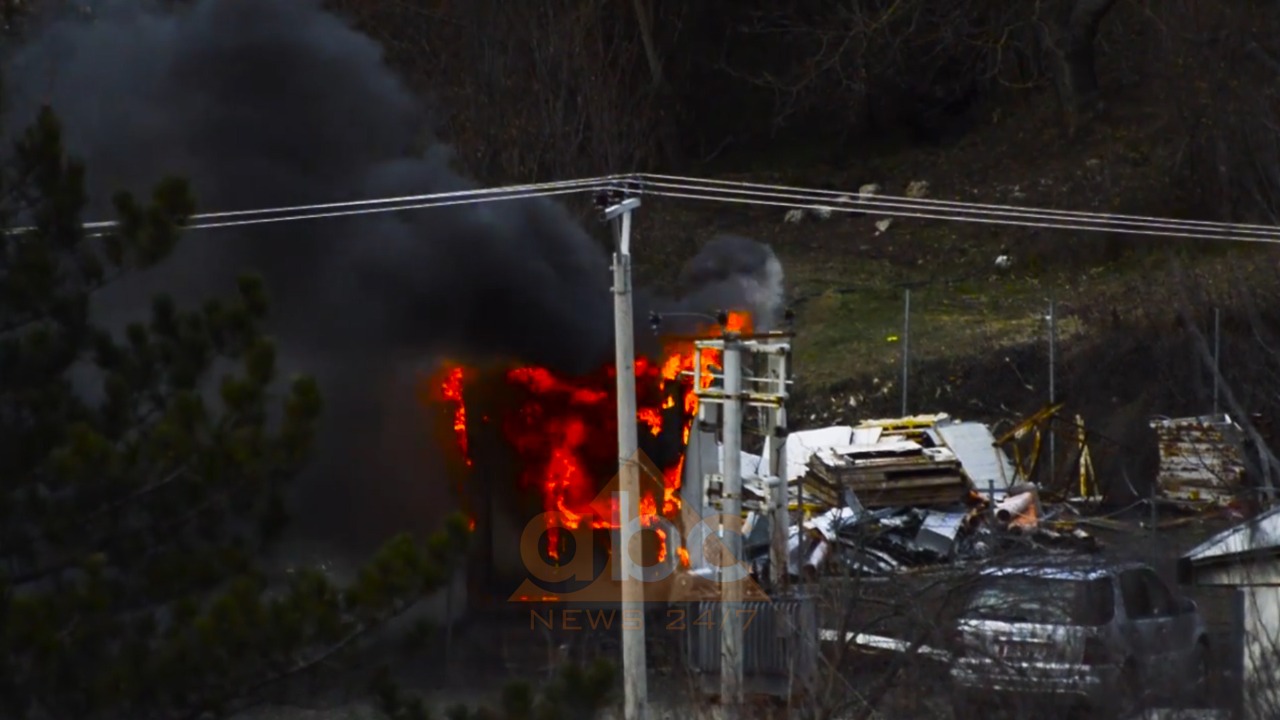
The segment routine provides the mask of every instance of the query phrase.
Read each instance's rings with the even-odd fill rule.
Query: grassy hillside
[[[841,216],[792,224],[782,222],[785,210],[654,199],[645,204],[638,227],[640,273],[660,285],[697,244],[717,232],[735,232],[770,243],[784,263],[796,319],[796,365],[802,425],[899,413],[904,287],[912,287],[910,412],[943,411],[992,422],[1012,421],[1043,406],[1048,396],[1047,312],[1051,296],[1057,301],[1058,390],[1070,407],[1115,441],[1096,450],[1112,473],[1149,474],[1145,416],[1209,411],[1212,389],[1209,372],[1185,326],[1188,318],[1208,334],[1214,306],[1224,311],[1224,347],[1231,359],[1224,370],[1250,411],[1266,411],[1268,393],[1258,379],[1266,354],[1260,356],[1246,316],[1277,289],[1274,252],[1260,246],[900,218],[880,233],[876,217]],[[952,148],[868,150],[841,165],[820,161],[822,154],[801,146],[789,161],[771,155],[735,159],[704,171],[716,177],[855,191],[862,183],[879,183],[886,194],[901,195],[909,182],[927,180],[932,198],[1035,207],[1178,217],[1184,202],[1168,180],[1177,149],[1153,131],[1139,99],[1117,107],[1070,140],[1055,125],[1053,103],[1042,97],[992,115],[985,124]],[[1003,247],[1014,257],[1013,268],[1001,272],[993,262]],[[1125,463],[1108,467],[1107,455]]]

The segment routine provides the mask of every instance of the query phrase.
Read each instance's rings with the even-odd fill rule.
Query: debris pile
[[[887,420],[869,420],[854,426],[838,426],[791,433],[786,442],[786,471],[793,504],[813,513],[848,503],[855,496],[859,507],[880,508],[911,506],[940,507],[966,503],[973,491],[985,491],[988,497],[1001,495],[1016,479],[1016,473],[985,424],[954,421],[944,413]]]
[[[1079,529],[1061,533],[1040,521],[1041,511],[1037,492],[1030,487],[993,504],[977,494],[970,495],[968,504],[946,509],[929,509],[918,507],[889,507],[871,510],[848,507],[835,508],[790,528],[788,574],[794,578],[811,580],[816,576],[833,573],[844,575],[883,575],[909,569],[945,563],[979,559],[1014,550],[1034,550],[1044,552],[1092,552],[1100,549],[1094,537]],[[760,518],[747,546],[748,555],[756,571],[764,578],[768,572],[768,545],[767,518]]]
[[[980,559],[1000,552],[1021,549],[1045,552],[1087,552],[1099,549],[1094,538],[1078,528],[1062,533],[1051,528],[1054,511],[1043,508],[1037,488],[1020,480],[985,424],[957,422],[942,414],[865,422],[857,426],[836,427],[793,433],[787,440],[787,476],[796,523],[790,528],[788,575],[801,580],[825,574],[882,575],[918,567]],[[749,560],[762,578],[768,575],[770,534],[767,513],[752,513],[746,548]],[[747,496],[764,494],[746,483]]]

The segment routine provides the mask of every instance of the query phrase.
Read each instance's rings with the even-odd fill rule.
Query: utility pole
[[[743,609],[744,589],[743,538],[741,534],[742,502],[741,453],[743,415],[747,406],[766,410],[762,473],[769,489],[772,526],[771,551],[771,584],[777,589],[785,582],[789,514],[788,490],[785,475],[785,403],[788,398],[791,332],[771,331],[744,336],[723,331],[718,338],[694,341],[694,389],[702,411],[720,404],[723,454],[721,466],[721,544],[726,556],[719,560],[722,602],[721,649],[719,661],[722,718],[735,718],[741,714],[745,691],[744,674],[745,656]],[[704,352],[720,353],[723,383],[721,388],[701,387],[701,357]],[[744,374],[744,357],[754,358],[765,354],[769,367],[765,377]]]
[[[604,210],[605,219],[613,223],[616,245],[613,261],[613,283],[615,322],[619,474],[620,493],[619,506],[620,531],[616,537],[615,556],[619,561],[622,591],[622,637],[625,720],[644,720],[647,706],[647,665],[645,649],[644,588],[640,567],[630,552],[631,538],[626,531],[630,521],[639,515],[640,481],[637,461],[638,441],[636,400],[633,314],[630,259],[630,237],[633,211],[640,206],[639,198],[628,198]]]
[[[1220,389],[1220,308],[1215,308],[1214,313],[1214,352],[1213,359],[1214,363],[1213,374],[1213,415],[1218,415],[1220,406],[1219,399]]]
[[[765,416],[764,428],[765,432],[762,463],[766,469],[768,486],[770,491],[770,584],[775,591],[782,590],[786,583],[788,566],[787,547],[789,532],[789,501],[786,475],[785,442],[786,427],[785,398],[787,393],[786,376],[786,353],[789,346],[778,346],[767,358],[767,378],[771,386],[776,383],[776,393],[779,399],[776,407],[764,408]]]
[[[1048,316],[1049,371],[1049,404],[1051,408],[1056,402],[1056,299],[1051,295]],[[1049,419],[1049,446],[1050,484],[1056,477],[1056,433],[1053,427],[1053,419],[1052,415]]]
[[[723,608],[721,655],[721,701],[724,707],[724,720],[737,717],[744,699],[743,688],[743,626],[741,612],[744,588],[741,579],[735,576],[743,555],[743,540],[741,532],[742,501],[741,453],[742,441],[742,347],[736,333],[725,333],[723,356],[724,391],[723,438],[722,544],[728,556],[720,559],[722,581],[720,586]]]
[[[911,291],[907,287],[904,291],[904,308],[902,350],[902,386],[901,413],[903,417],[907,417],[908,407],[909,360],[910,352],[910,305]]]

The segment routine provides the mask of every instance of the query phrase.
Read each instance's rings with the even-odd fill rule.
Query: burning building
[[[505,598],[529,575],[520,555],[521,538],[530,521],[545,523],[538,550],[544,561],[554,563],[575,552],[568,532],[590,527],[603,557],[609,550],[611,530],[618,528],[617,508],[603,509],[596,503],[599,492],[617,472],[616,370],[611,364],[587,375],[571,376],[532,366],[467,366],[447,363],[426,385],[426,402],[444,415],[452,435],[449,441],[456,495],[476,534],[468,573],[472,597]],[[659,516],[676,521],[681,507],[685,449],[699,406],[691,384],[709,385],[721,359],[714,353],[702,353],[700,372],[694,372],[695,353],[689,340],[665,340],[658,358],[638,358],[635,365],[640,450],[653,462],[662,476],[661,487],[643,491],[640,501],[641,523],[650,530],[644,534],[645,565],[668,562],[689,566],[688,549],[671,543],[655,521]],[[703,327],[703,334],[717,334],[723,330],[751,332],[751,315],[747,311],[729,313],[726,326]]]
[[[280,378],[297,373],[315,376],[326,402],[311,463],[290,487],[287,501],[293,521],[276,552],[287,566],[319,558],[343,578],[395,533],[428,533],[443,518],[448,480],[466,477],[472,506],[500,505],[517,530],[525,510],[545,508],[544,488],[574,512],[572,487],[612,477],[611,384],[603,367],[612,350],[608,253],[568,209],[544,196],[407,211],[377,211],[192,233],[162,265],[126,275],[93,295],[93,323],[112,334],[150,318],[152,297],[164,293],[186,309],[229,296],[240,272],[259,271],[272,295],[266,327],[278,344]],[[46,104],[60,115],[68,153],[85,163],[86,220],[113,218],[115,194],[123,189],[148,198],[156,181],[173,174],[188,179],[202,211],[244,211],[473,190],[477,184],[457,173],[455,157],[444,140],[425,130],[436,113],[383,60],[383,48],[317,0],[196,0],[171,8],[121,1],[96,3],[91,19],[76,13],[53,17],[14,43],[3,70],[5,138],[12,141]],[[666,301],[636,288],[637,313],[749,308],[761,325],[782,303],[782,267],[768,246],[744,238],[723,235],[704,244],[676,278],[678,300]],[[446,453],[462,467],[445,472],[438,447],[423,442],[428,418],[417,392],[420,362],[444,357],[514,359],[545,372],[471,361],[456,377],[454,400],[442,397],[443,377],[422,388],[453,424],[451,404],[463,399],[459,438]],[[650,400],[641,426],[647,452],[661,464],[678,463],[679,431],[652,429],[665,401]],[[663,352],[645,350],[648,394],[666,370]],[[75,380],[84,397],[95,402],[103,383],[88,371]],[[478,537],[498,530],[476,511]],[[531,468],[558,480],[540,487]]]

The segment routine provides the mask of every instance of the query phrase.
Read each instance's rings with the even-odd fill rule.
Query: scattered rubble
[[[853,200],[850,196],[843,195],[835,198],[832,206],[816,205],[789,209],[784,216],[784,222],[792,224],[799,223],[807,217],[811,217],[821,220],[829,220],[837,206],[846,206],[846,210],[851,209],[847,207]]]
[[[924,180],[916,180],[908,183],[904,193],[907,198],[918,199],[922,199],[928,196],[930,188],[929,182]]]
[[[884,575],[911,568],[987,558],[1001,552],[1017,550],[1047,552],[1088,553],[1101,549],[1095,538],[1080,529],[1062,533],[1038,522],[1036,512],[1009,510],[1009,505],[1032,509],[1039,503],[1033,490],[1007,499],[1004,506],[993,506],[974,494],[969,504],[945,509],[927,509],[916,507],[886,508],[870,511],[847,507],[835,508],[790,529],[788,575],[800,580],[826,574],[857,575]],[[749,560],[762,577],[767,576],[768,556],[767,531],[754,532],[747,548]],[[767,526],[767,519],[762,518],[757,525]]]
[[[815,205],[789,208],[783,217],[784,223],[795,224],[802,222],[807,218],[826,220],[830,218],[835,210],[843,206],[845,210],[855,209],[861,211],[861,208],[853,208],[847,207],[856,201],[867,201],[881,193],[883,187],[877,183],[866,183],[859,187],[856,197],[844,195],[834,198],[831,206]],[[930,192],[930,183],[924,180],[915,180],[908,183],[904,191],[905,197],[912,199],[923,199],[928,197]],[[893,223],[892,218],[885,217],[876,221],[875,226],[878,234],[886,233]]]
[[[826,574],[883,575],[909,568],[980,559],[1004,550],[1021,549],[1049,552],[1091,552],[1099,549],[1095,538],[1077,527],[1066,533],[1053,529],[1048,521],[1054,513],[1043,508],[1037,487],[1021,482],[987,425],[955,421],[944,414],[864,422],[856,426],[838,426],[791,433],[786,442],[786,479],[797,524],[790,528],[788,574],[798,579]],[[762,577],[767,576],[769,533],[763,481],[751,479],[744,482],[745,498],[753,511],[747,542],[748,559]],[[751,466],[749,458],[744,457],[743,468]]]

